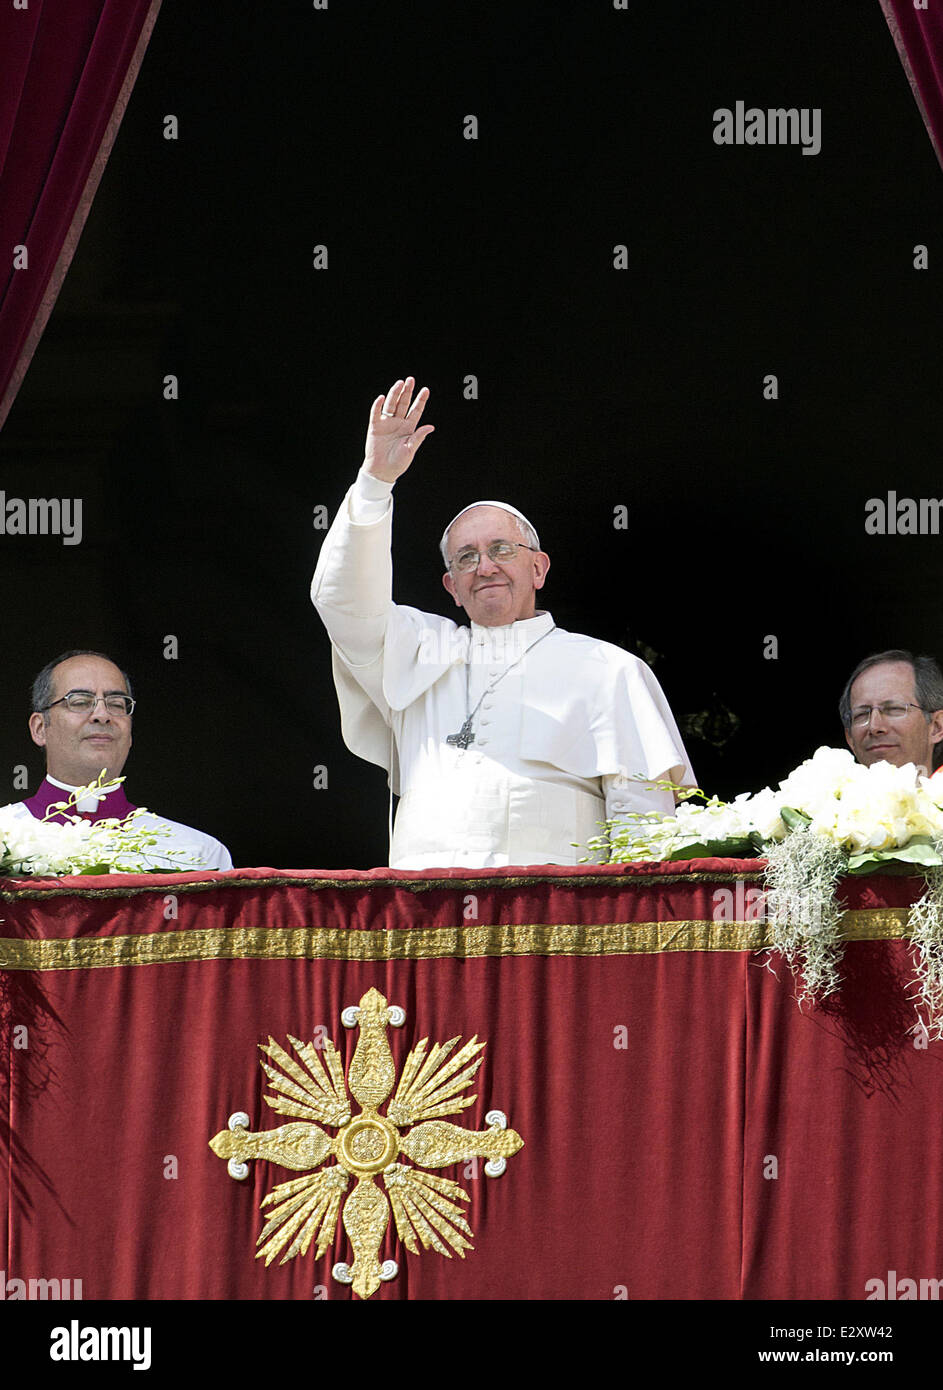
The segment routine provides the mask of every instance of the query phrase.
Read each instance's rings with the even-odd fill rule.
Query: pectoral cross
[[[475,737],[471,727],[473,717],[469,716],[465,721],[459,733],[448,735],[446,741],[448,745],[466,750],[470,744],[474,741]]]

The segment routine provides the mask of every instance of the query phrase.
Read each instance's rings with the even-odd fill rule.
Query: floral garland
[[[943,1039],[943,774],[928,779],[911,763],[898,768],[884,761],[863,767],[847,750],[822,747],[781,782],[778,789],[737,796],[731,803],[665,782],[681,799],[674,816],[633,812],[608,823],[607,832],[588,843],[592,853],[608,853],[611,862],[666,861],[705,857],[766,857],[764,905],[772,943],[768,950],[782,955],[797,980],[799,1002],[828,996],[840,986],[838,970],[843,946],[842,910],[835,893],[841,877],[881,871],[924,873],[927,890],[910,911],[910,938],[914,957],[918,1024],[931,1037]]]
[[[17,812],[11,807],[0,809],[0,877],[81,875],[154,872],[152,848],[169,833],[154,824],[145,808],[137,808],[121,819],[104,818],[92,823],[72,812],[82,798],[90,793],[101,795],[116,788],[125,779],[117,778],[104,782],[104,771],[95,782],[74,790],[68,799],[52,804],[42,820]],[[184,852],[165,848],[159,853],[162,859],[186,858]],[[181,870],[191,866],[181,862]]]
[[[915,960],[915,1000],[919,1022],[931,1039],[943,1040],[943,869],[933,868],[926,871],[927,891],[911,909],[910,920],[910,937]],[[937,848],[943,858],[943,836],[937,841]]]

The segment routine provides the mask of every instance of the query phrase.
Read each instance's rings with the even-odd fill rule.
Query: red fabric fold
[[[27,10],[16,10],[8,4],[0,13],[0,43],[6,80],[0,89],[0,282],[0,427],[5,420],[54,303],[88,213],[159,8],[160,0],[70,0],[67,5],[46,5],[36,0]],[[28,247],[29,268],[13,268],[13,247]]]
[[[917,9],[912,0],[881,0],[882,8],[901,61],[939,161],[943,166],[943,11],[934,0],[924,9]]]

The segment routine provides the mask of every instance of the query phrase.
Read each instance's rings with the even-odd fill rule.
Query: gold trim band
[[[197,929],[127,936],[42,939],[0,938],[0,969],[45,971],[235,959],[287,959],[373,961],[514,956],[609,956],[682,951],[759,951],[769,946],[766,922],[681,921],[603,924],[496,924],[438,928],[388,929],[234,927]],[[848,911],[842,919],[845,940],[889,940],[908,936],[909,911],[906,907]]]
[[[262,878],[242,877],[232,871],[210,879],[181,883],[179,875],[168,873],[156,882],[137,884],[134,875],[121,876],[120,882],[110,887],[82,888],[79,880],[53,887],[54,880],[42,880],[44,886],[38,887],[29,879],[0,879],[0,901],[39,900],[66,897],[85,899],[129,898],[149,894],[163,895],[172,891],[175,895],[233,889],[276,887],[300,887],[313,892],[325,889],[354,890],[392,888],[417,893],[446,889],[461,893],[469,889],[499,889],[529,887],[540,884],[569,888],[604,887],[619,889],[672,884],[723,883],[740,881],[762,883],[763,870],[645,874],[632,873],[553,876],[539,874],[481,877],[415,879],[369,876],[343,878],[276,875]]]

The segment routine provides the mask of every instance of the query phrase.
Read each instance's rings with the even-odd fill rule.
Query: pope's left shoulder
[[[566,644],[572,651],[574,656],[611,666],[623,668],[628,667],[637,671],[651,672],[651,668],[639,657],[616,644],[585,634],[571,632],[557,626],[554,631],[561,644]]]

